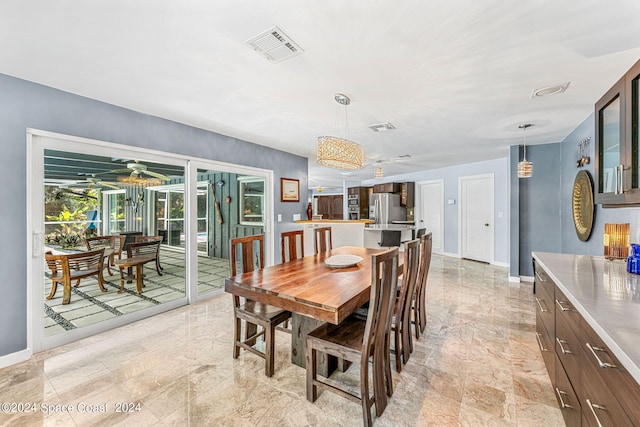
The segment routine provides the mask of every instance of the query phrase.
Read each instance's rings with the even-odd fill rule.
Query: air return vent
[[[249,39],[245,43],[257,53],[269,60],[275,63],[284,61],[305,52],[294,42],[278,27],[273,27],[268,30]]]
[[[384,123],[380,123],[376,124],[368,125],[369,128],[375,132],[382,132],[390,130],[397,129],[390,122],[386,122]]]

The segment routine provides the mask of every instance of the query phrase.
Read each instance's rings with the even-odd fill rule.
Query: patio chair
[[[50,251],[44,254],[47,265],[51,272],[52,288],[47,300],[51,300],[55,296],[57,289],[57,284],[62,282],[63,286],[63,305],[70,303],[71,289],[71,281],[77,281],[74,287],[78,287],[82,278],[93,276],[97,277],[99,287],[102,292],[107,292],[104,286],[104,280],[102,274],[105,248],[101,248],[92,251],[68,254],[53,255]]]

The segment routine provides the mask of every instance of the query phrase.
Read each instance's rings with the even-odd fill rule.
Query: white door
[[[494,205],[493,174],[475,176],[463,177],[459,178],[459,185],[460,251],[461,257],[484,262],[493,262],[494,234],[493,213]]]
[[[420,206],[419,219],[416,228],[425,228],[427,232],[432,232],[432,251],[435,253],[444,253],[444,180],[435,180],[418,183],[420,190]]]

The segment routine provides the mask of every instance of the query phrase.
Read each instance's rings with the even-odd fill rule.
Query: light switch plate
[[[301,220],[301,214],[293,214],[293,221],[297,221]]]

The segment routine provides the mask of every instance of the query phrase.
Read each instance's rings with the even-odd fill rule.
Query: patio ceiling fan
[[[80,181],[74,184],[68,185],[68,188],[76,188],[93,189],[108,188],[117,190],[121,188],[116,184],[118,183],[112,182],[104,181],[94,175],[87,177],[84,181]]]
[[[170,181],[170,178],[162,174],[148,170],[146,165],[136,161],[132,163],[127,163],[126,168],[113,170],[108,173],[113,173],[117,174],[124,173],[130,173],[130,178],[140,178],[145,175],[159,179],[163,181]]]

